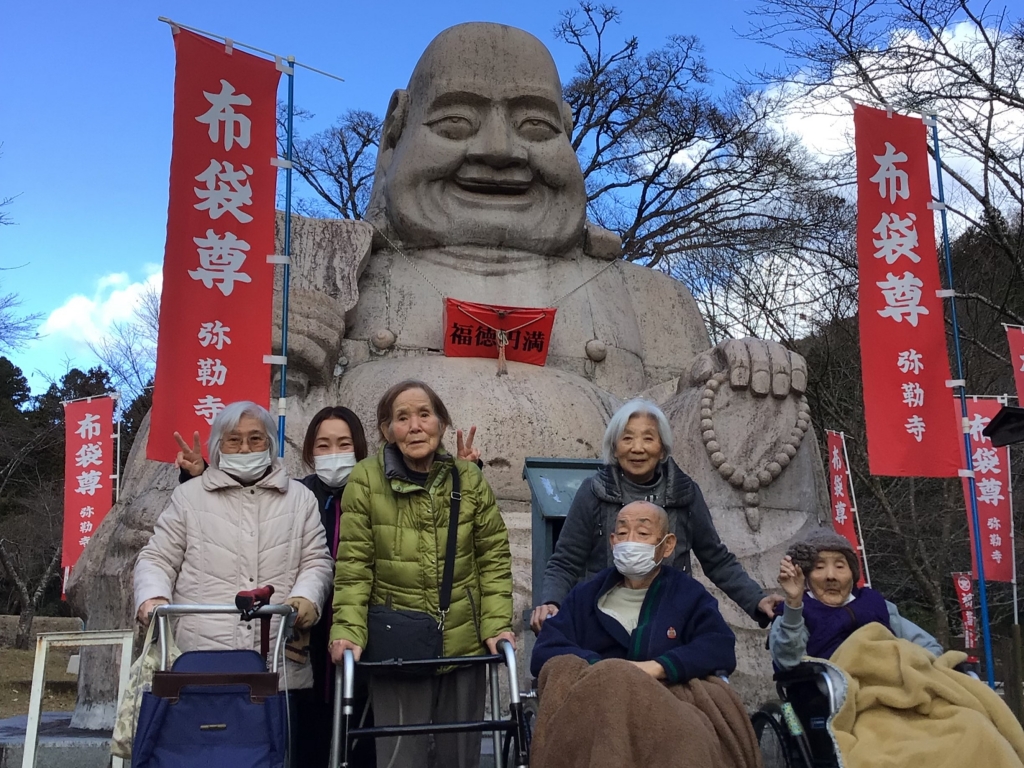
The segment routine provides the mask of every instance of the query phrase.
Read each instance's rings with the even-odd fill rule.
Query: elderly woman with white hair
[[[315,624],[331,584],[333,566],[314,493],[288,476],[277,452],[276,423],[267,410],[257,404],[244,401],[228,404],[213,420],[208,446],[210,466],[202,475],[176,487],[169,504],[156,521],[153,536],[139,554],[135,568],[135,604],[140,622],[148,623],[152,610],[162,603],[233,604],[237,592],[270,584],[276,589],[272,601],[289,604],[296,610],[296,626],[302,630]],[[176,622],[175,639],[182,651],[248,648],[258,649],[260,633],[257,622],[239,622],[237,616],[183,616]],[[284,670],[288,688],[309,688],[313,681],[309,660],[301,664],[289,660]]]
[[[531,617],[531,626],[537,633],[545,619],[554,615],[572,587],[613,565],[609,536],[620,508],[634,501],[649,501],[665,509],[677,543],[670,564],[687,573],[691,573],[691,552],[695,554],[708,578],[762,626],[767,626],[781,596],[769,595],[747,573],[719,537],[699,486],[671,459],[672,435],[667,418],[657,406],[640,398],[627,402],[613,415],[603,436],[602,457],[605,465],[594,476],[584,481],[576,494],[544,572],[539,601]],[[654,546],[650,552],[635,552],[636,557],[654,558]]]

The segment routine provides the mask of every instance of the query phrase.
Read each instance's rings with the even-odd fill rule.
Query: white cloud
[[[162,283],[162,274],[159,266],[151,265],[146,268],[147,278],[133,283],[127,273],[114,273],[103,276],[97,282],[92,296],[77,294],[70,297],[60,306],[51,312],[39,328],[40,336],[71,351],[86,352],[90,344],[96,345],[110,334],[115,324],[131,321],[144,293],[151,288],[160,290]]]
[[[964,81],[951,72],[937,66],[918,74],[916,86],[921,89],[930,84],[938,91],[957,93],[963,98],[957,101],[946,100],[938,103],[939,132],[944,161],[959,176],[978,188],[983,187],[982,168],[976,156],[965,152],[950,124],[956,124],[962,131],[967,126],[984,136],[988,106],[993,106],[991,143],[994,150],[1013,156],[1019,153],[1024,134],[1024,112],[1001,105],[991,105],[981,87]],[[799,137],[806,148],[821,159],[852,158],[853,144],[853,109],[846,96],[868,104],[874,101],[858,84],[855,77],[839,68],[835,79],[827,86],[819,86],[810,94],[793,100],[777,115],[776,124],[788,134]],[[954,25],[944,35],[943,43],[965,60],[972,62],[984,77],[990,53],[981,31],[973,22],[964,21]],[[963,208],[970,215],[979,215],[979,206],[949,173],[944,178],[946,200],[955,208]],[[915,31],[895,30],[892,36],[892,45],[903,45],[924,51],[934,44],[922,39]],[[875,82],[883,93],[898,93],[904,85],[904,77],[894,74]],[[897,72],[900,63],[892,54],[878,54],[877,61]],[[1006,50],[1006,38],[993,29],[986,29],[989,39],[1000,39],[1000,53]],[[1010,68],[997,69],[997,76],[1005,82],[1010,76]],[[777,86],[769,90],[774,94],[791,92],[792,86]],[[993,196],[997,205],[1003,204],[996,181]],[[933,193],[938,193],[933,165],[931,169]],[[956,230],[963,222],[951,222]],[[1016,84],[1001,82],[1007,88]]]
[[[68,297],[55,309],[50,312],[38,329],[39,336],[24,348],[11,354],[10,359],[22,370],[35,394],[41,393],[53,381],[58,381],[72,366],[84,370],[102,364],[89,345],[97,346],[112,332],[116,323],[132,322],[135,318],[134,313],[144,293],[153,288],[159,291],[162,284],[161,266],[157,264],[145,264],[142,268],[143,278],[134,280],[126,273],[113,273],[105,275],[95,281],[90,295],[79,293]]]

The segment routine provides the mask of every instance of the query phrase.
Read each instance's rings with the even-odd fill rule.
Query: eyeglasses
[[[236,451],[240,449],[243,445],[247,445],[252,451],[260,451],[267,448],[269,441],[268,437],[264,434],[255,433],[245,437],[234,435],[229,435],[221,440],[221,444],[222,448],[230,449]]]

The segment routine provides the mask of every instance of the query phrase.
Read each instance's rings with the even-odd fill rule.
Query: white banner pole
[[[871,580],[869,570],[864,538],[861,526],[855,493],[846,444],[845,433],[840,431],[838,433],[842,442],[844,457],[844,469],[847,475],[848,481],[848,490],[854,516],[864,568],[864,573],[866,586],[871,587]]]

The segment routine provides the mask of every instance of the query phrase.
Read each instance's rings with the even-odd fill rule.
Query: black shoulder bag
[[[445,561],[439,595],[440,616],[436,618],[425,612],[393,609],[389,604],[371,606],[368,610],[367,621],[368,641],[362,660],[376,662],[399,660],[419,660],[439,658],[443,657],[443,633],[445,620],[450,604],[454,573],[460,502],[460,479],[457,466],[452,467],[452,489]],[[433,674],[434,669],[430,667],[412,667],[405,671],[411,674]]]

